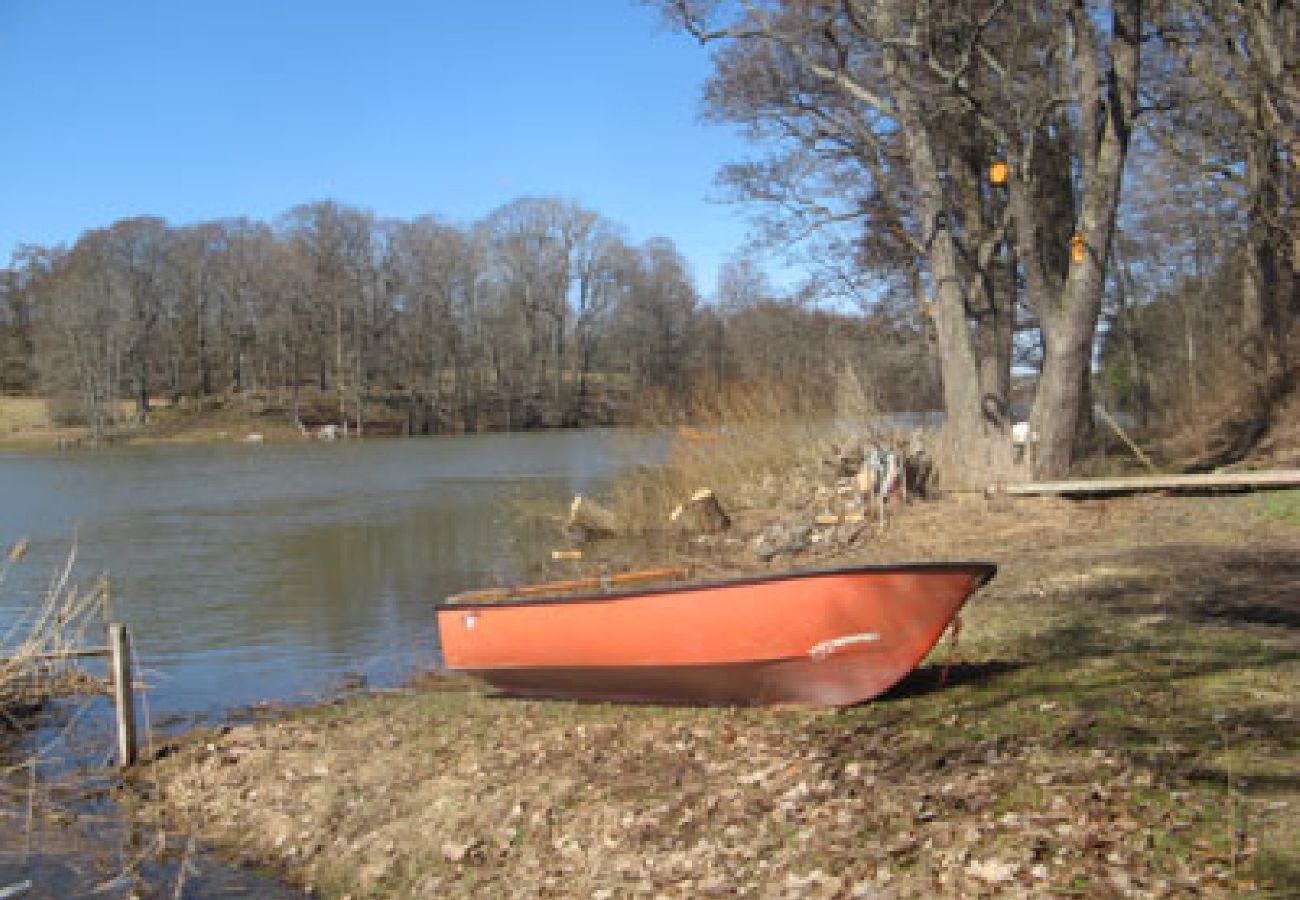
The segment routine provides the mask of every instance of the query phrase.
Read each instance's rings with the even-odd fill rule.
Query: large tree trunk
[[[901,68],[896,49],[885,51],[885,68],[897,106],[899,122],[904,135],[913,180],[917,188],[917,207],[934,295],[932,310],[942,379],[945,413],[946,478],[960,485],[978,485],[1005,474],[1010,460],[1010,449],[995,416],[991,417],[981,389],[980,365],[973,346],[967,316],[967,299],[938,162],[918,97]]]
[[[1045,355],[1031,419],[1039,440],[1036,456],[1036,472],[1045,477],[1061,475],[1069,470],[1083,410],[1089,396],[1086,381],[1091,364],[1093,342],[1100,305],[1100,292],[1093,298],[1093,289],[1085,284],[1077,284],[1072,291],[1068,285],[1062,303],[1067,307],[1051,325],[1044,321]]]
[[[1082,9],[1072,8],[1068,14],[1075,45],[1073,73],[1080,111],[1075,140],[1078,146],[1080,200],[1075,232],[1082,241],[1082,259],[1073,259],[1066,248],[1042,247],[1043,237],[1052,235],[1054,222],[1044,221],[1042,207],[1033,195],[1033,185],[1011,184],[1018,244],[1033,302],[1038,311],[1044,344],[1043,365],[1031,420],[1040,441],[1035,471],[1039,477],[1060,477],[1069,471],[1087,392],[1086,388],[1121,189],[1122,178],[1136,106],[1140,46],[1141,0],[1114,0],[1109,72],[1103,73],[1096,23]],[[1043,170],[1053,162],[1048,153],[1035,159],[1035,178],[1045,180],[1060,174]],[[1067,268],[1063,278],[1051,264],[1058,257]]]

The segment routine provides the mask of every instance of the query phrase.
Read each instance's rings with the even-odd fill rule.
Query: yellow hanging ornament
[[[1070,240],[1071,255],[1072,261],[1076,264],[1080,264],[1084,262],[1085,258],[1085,247],[1083,238],[1079,233],[1075,233]]]

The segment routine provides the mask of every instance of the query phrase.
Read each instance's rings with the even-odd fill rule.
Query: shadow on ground
[[[1195,544],[1175,544],[1125,551],[1106,560],[1120,570],[1152,573],[1145,577],[1127,577],[1080,589],[1080,600],[1120,613],[1149,614],[1159,613],[1194,621],[1221,620],[1234,623],[1275,625],[1300,630],[1300,546],[1290,552],[1280,549],[1221,548]]]
[[[986,685],[1001,676],[1022,669],[1024,664],[1014,662],[993,660],[983,662],[928,665],[915,670],[884,694],[868,702],[879,703],[909,699],[937,693],[962,685],[973,684]]]

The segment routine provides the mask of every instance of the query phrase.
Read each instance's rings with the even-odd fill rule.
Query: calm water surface
[[[114,616],[132,626],[153,712],[213,713],[263,700],[292,701],[328,693],[350,672],[383,684],[436,659],[431,603],[459,589],[516,579],[551,549],[554,536],[519,514],[519,504],[542,502],[560,512],[569,494],[595,489],[632,460],[627,439],[606,430],[556,433],[290,445],[133,448],[100,452],[0,456],[0,545],[28,536],[32,549],[0,591],[0,626],[47,583],[77,535],[79,579],[85,584],[106,569],[112,578]]]

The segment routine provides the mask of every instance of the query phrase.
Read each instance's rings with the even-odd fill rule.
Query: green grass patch
[[[1300,490],[1286,490],[1263,493],[1256,498],[1256,507],[1259,513],[1264,517],[1289,523],[1295,525],[1300,525]]]

